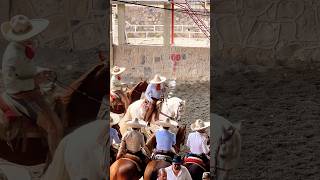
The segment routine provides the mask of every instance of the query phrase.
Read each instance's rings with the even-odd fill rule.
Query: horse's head
[[[142,81],[140,82],[131,89],[128,92],[128,98],[131,99],[131,102],[135,101],[140,99],[141,97],[142,92],[145,92],[147,88],[148,84],[147,81]]]
[[[180,115],[181,113],[181,115],[185,112],[186,106],[186,100],[182,100],[179,102],[178,111]]]
[[[176,120],[179,121],[180,121],[181,117],[184,113],[186,108],[186,101],[184,100],[179,99],[179,101],[177,101],[176,107],[173,109],[176,109],[176,114],[175,112]]]
[[[138,84],[136,87],[136,90],[140,92],[144,92],[147,88],[148,84],[147,81],[142,81],[139,83]]]
[[[100,65],[100,69],[96,72],[95,76],[95,80],[100,83],[96,83],[101,87],[98,88],[102,88],[100,89],[105,91],[103,92],[108,92],[110,88],[110,84],[106,82],[107,77],[109,74],[107,67],[107,65],[103,63],[103,64]]]

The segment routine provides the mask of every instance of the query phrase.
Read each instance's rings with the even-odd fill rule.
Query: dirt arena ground
[[[41,49],[37,55],[38,56],[37,63],[38,64],[44,67],[47,67],[57,72],[60,80],[65,83],[68,84],[80,77],[84,73],[93,66],[99,61],[98,56],[95,51],[74,52],[70,52],[65,50],[61,50]],[[191,122],[198,118],[201,118],[206,121],[209,121],[210,101],[210,86],[209,82],[183,82],[177,81],[177,85],[175,91],[173,95],[178,97],[186,101],[187,106],[186,111],[182,118],[182,124],[187,124],[188,128],[188,133],[190,130],[190,126]],[[43,164],[35,166],[22,166],[29,170],[34,180],[38,180]],[[4,54],[3,53],[5,46],[4,44],[0,44],[0,54]],[[2,91],[2,81],[0,84],[1,93]],[[0,159],[0,164],[6,160]],[[1,75],[0,78],[1,81]]]
[[[247,71],[229,72],[222,76],[214,78],[213,105],[214,112],[227,118],[232,122],[244,120],[241,131],[242,139],[242,145],[241,160],[237,169],[233,171],[230,179],[234,180],[263,179],[281,180],[304,179],[319,179],[320,175],[319,167],[320,167],[319,149],[320,145],[320,125],[319,121],[320,113],[319,109],[320,107],[320,71],[307,69],[305,70],[299,70],[279,68],[278,69],[258,71]]]

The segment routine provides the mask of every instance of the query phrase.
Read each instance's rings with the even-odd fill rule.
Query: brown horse
[[[153,162],[154,161],[150,161],[147,166],[145,170],[145,171],[139,172],[136,165],[130,160],[124,158],[120,158],[120,159],[113,163],[110,168],[110,180],[139,180],[143,175],[145,180],[146,178],[146,170],[147,172],[148,170],[147,176],[150,177],[150,174],[154,172],[152,168],[159,168],[156,171],[162,167],[164,166],[158,167],[156,163],[156,166],[152,166]],[[150,158],[151,154],[151,153],[156,146],[156,140],[155,135],[152,135],[150,139],[148,141],[143,149]],[[179,129],[176,137],[177,139],[176,148],[179,152],[180,146],[180,145],[184,143],[185,137],[186,127],[184,126],[180,128]],[[161,165],[161,161],[159,165]]]
[[[126,92],[126,96],[127,96],[129,100],[129,104],[133,103],[135,101],[140,99],[141,98],[141,94],[145,91],[148,85],[149,84],[145,81],[141,81],[135,86],[131,89],[130,89]],[[126,110],[123,103],[120,99],[114,99],[110,97],[110,102],[111,104],[115,104],[110,107],[110,111],[114,113],[120,114],[125,113]]]
[[[210,166],[203,167],[194,163],[187,163],[189,164],[185,164],[183,165],[187,168],[191,175],[192,179],[193,180],[202,180],[202,175],[205,171],[206,172],[210,171]]]
[[[108,70],[108,63],[106,64],[102,63],[94,67],[69,86],[65,86],[60,83],[63,86],[68,90],[60,96],[56,96],[56,98],[49,97],[48,99],[53,101],[55,111],[58,115],[65,125],[65,134],[78,127],[90,121],[95,120],[101,105],[102,99],[109,90],[109,85],[106,81],[107,76],[109,75]],[[33,165],[45,162],[48,151],[46,144],[45,135],[42,129],[34,125],[31,125],[26,117],[18,117],[12,125],[12,129],[15,129],[17,133],[13,133],[11,140],[12,147],[8,146],[6,141],[0,138],[0,157],[14,163],[25,165]],[[23,152],[20,144],[27,144],[27,148]],[[26,134],[28,134],[28,141],[24,143],[21,143],[22,140],[26,140]],[[5,129],[0,123],[0,131]],[[29,138],[31,137],[38,137],[36,138]]]
[[[172,164],[164,160],[151,160],[148,164],[145,170],[144,175],[144,180],[152,180],[157,179],[157,174],[159,169],[164,168],[165,168],[171,165]],[[180,127],[177,133],[176,138],[176,146],[174,147],[177,153],[181,152],[180,151],[180,146],[184,144],[185,140],[186,126],[185,124],[184,126]],[[155,145],[154,146],[155,148]]]

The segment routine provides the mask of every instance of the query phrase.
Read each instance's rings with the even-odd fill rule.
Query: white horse
[[[213,133],[211,137],[212,137],[214,147],[211,151],[211,155],[215,161],[211,162],[211,168],[212,168],[211,172],[215,172],[215,178],[213,179],[220,180],[227,180],[232,169],[235,169],[240,159],[241,145],[241,135],[240,137],[241,121],[233,124],[226,119],[216,114],[212,113],[211,116],[212,121],[211,132]]]
[[[107,156],[107,143],[109,136],[107,133],[109,127],[106,120],[96,120],[85,125],[77,129],[73,132],[62,139],[56,151],[52,162],[45,173],[41,178],[41,180],[101,180],[106,179],[107,163],[109,158]]]
[[[181,99],[177,97],[170,97],[172,98],[165,99],[162,105],[159,115],[159,119],[165,119],[169,117],[174,119],[174,120],[179,122],[185,110],[186,102],[186,101]],[[143,108],[142,108],[144,103],[144,99],[140,99],[131,104],[130,104],[124,117],[116,117],[121,119],[119,123],[120,129],[120,131],[122,135],[127,131],[128,127],[126,124],[126,122],[132,119],[136,118],[143,119],[146,112],[147,111]],[[150,123],[150,128],[153,132],[154,131],[159,128],[153,121],[151,122]],[[113,113],[111,113],[112,118],[117,116],[117,115]]]

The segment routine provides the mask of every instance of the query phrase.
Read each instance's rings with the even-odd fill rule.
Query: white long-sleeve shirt
[[[149,84],[145,92],[145,96],[149,102],[152,102],[153,101],[152,98],[160,99],[160,97],[164,94],[165,88],[164,90],[164,86],[165,85],[161,84],[161,90],[159,91],[156,90],[156,84]]]
[[[191,153],[199,155],[203,153],[206,154],[207,154],[211,151],[210,150],[207,144],[208,140],[208,139],[205,134],[202,134],[196,131],[197,132],[193,132],[188,135],[187,144],[191,152]]]
[[[35,87],[35,83],[34,79],[35,75],[45,69],[36,66],[33,59],[31,60],[26,57],[25,52],[25,48],[22,44],[15,42],[10,42],[5,51],[3,56],[2,67],[2,72],[4,85],[7,93],[11,94],[20,93],[18,92],[33,90]]]
[[[122,81],[117,78],[117,75],[112,75],[110,82],[110,87],[111,91],[121,90],[122,85]]]

